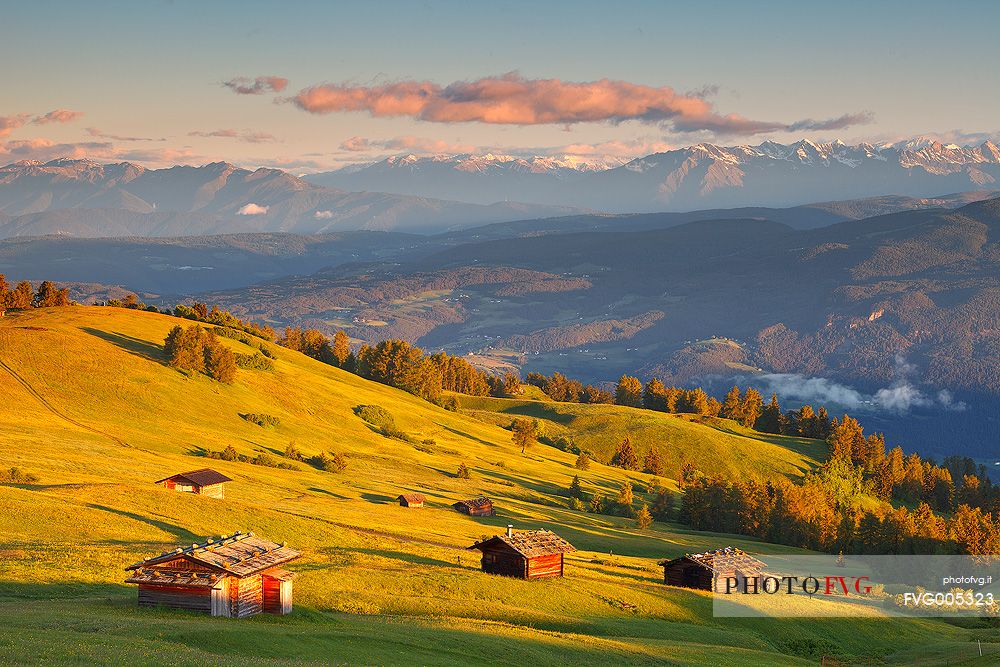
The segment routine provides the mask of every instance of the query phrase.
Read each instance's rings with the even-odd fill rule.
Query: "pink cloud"
[[[107,142],[58,143],[44,138],[31,138],[33,139],[15,140],[0,144],[0,154],[18,159],[32,159],[46,161],[62,157],[78,159],[83,158],[115,158],[116,153],[112,144]]]
[[[22,113],[9,116],[0,116],[0,137],[4,137],[9,135],[16,129],[20,128],[30,119],[30,115]]]
[[[83,112],[66,109],[58,109],[36,117],[31,122],[35,124],[43,125],[51,123],[66,123],[71,122],[83,116]]]
[[[136,137],[134,136],[125,136],[106,133],[95,127],[87,127],[85,129],[88,135],[99,138],[104,138],[116,141],[132,142],[147,141],[165,141],[165,138]]]
[[[249,143],[264,143],[276,141],[276,137],[267,133],[248,130],[222,129],[212,131],[193,131],[188,133],[188,136],[228,138],[234,138]]]
[[[236,93],[242,95],[257,95],[274,92],[277,93],[284,91],[288,83],[288,79],[276,76],[259,76],[254,78],[246,77],[237,77],[227,81],[223,82],[223,86],[228,87]]]
[[[840,123],[843,128],[864,115],[853,114],[829,121],[801,121],[786,123],[752,120],[737,114],[721,115],[702,95],[680,93],[669,87],[655,87],[608,79],[589,82],[566,82],[559,79],[528,79],[516,73],[455,82],[445,86],[428,81],[407,80],[372,86],[341,84],[325,84],[303,89],[289,101],[309,113],[365,112],[375,117],[409,117],[424,121],[445,123],[472,122],[519,125],[558,124],[566,125],[585,122],[619,122],[670,123],[676,131],[686,132],[706,130],[719,134],[745,134],[796,129],[829,129],[830,124]]]

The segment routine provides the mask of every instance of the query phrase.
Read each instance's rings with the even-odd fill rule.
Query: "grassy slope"
[[[0,368],[0,468],[15,465],[40,476],[39,484],[0,487],[0,663],[123,661],[154,664],[203,664],[227,657],[262,664],[302,661],[380,664],[574,663],[581,664],[807,664],[788,653],[788,641],[819,640],[840,644],[850,653],[886,653],[923,644],[941,651],[967,651],[968,632],[934,621],[759,621],[712,619],[710,596],[660,585],[655,559],[730,543],[773,555],[796,550],[666,526],[639,533],[622,520],[571,512],[557,494],[575,473],[572,456],[541,445],[522,458],[510,444],[509,433],[479,420],[442,410],[401,392],[377,385],[282,349],[274,372],[241,371],[236,385],[222,386],[202,376],[189,376],[162,365],[159,344],[175,320],[164,315],[83,307],[15,314],[0,321],[0,358],[30,386],[34,394]],[[122,584],[124,566],[150,552],[241,528],[302,548],[294,615],[235,622],[170,611],[136,610],[133,589]],[[483,576],[465,545],[509,522],[517,526],[554,528],[581,549],[568,559],[566,579],[528,582]],[[210,464],[233,478],[225,501],[169,492],[150,483],[158,478],[209,463],[191,454],[232,444],[245,453],[282,450],[293,439],[306,454],[331,449],[351,456],[349,472],[290,471],[219,461]],[[406,433],[435,440],[431,453],[372,433],[351,411],[365,402],[388,408]],[[484,491],[496,499],[501,517],[473,520],[447,508],[451,501]],[[588,486],[613,489],[624,479],[645,477],[597,465],[583,475]],[[397,507],[390,500],[403,489],[426,492],[431,506],[418,512]],[[264,412],[281,418],[279,427],[266,430],[241,420],[239,412]],[[471,481],[451,476],[461,460],[474,470]],[[689,424],[695,430],[717,440],[718,430]]]
[[[684,461],[694,462],[703,472],[725,474],[733,477],[750,475],[763,479],[779,476],[798,476],[826,457],[826,444],[815,440],[769,435],[746,429],[731,420],[680,414],[671,414],[606,405],[591,405],[520,399],[502,399],[461,396],[460,401],[463,408],[481,419],[505,426],[516,416],[527,416],[542,420],[545,434],[550,436],[569,435],[582,448],[593,451],[606,461],[625,437],[630,436],[641,458],[652,447],[660,448],[667,473],[674,477]]]

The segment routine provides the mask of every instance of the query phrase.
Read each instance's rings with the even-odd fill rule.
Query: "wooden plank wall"
[[[216,484],[197,488],[199,494],[220,499],[224,499],[224,484]]]
[[[211,612],[211,605],[210,588],[191,588],[140,584],[138,592],[138,605],[143,606],[152,606],[163,605],[175,608],[207,612]]]
[[[232,617],[240,618],[261,613],[263,608],[262,576],[260,574],[238,579],[234,578],[230,579],[230,600]]]
[[[552,554],[528,559],[528,566],[527,577],[530,579],[543,577],[562,576],[563,572],[563,554]]]

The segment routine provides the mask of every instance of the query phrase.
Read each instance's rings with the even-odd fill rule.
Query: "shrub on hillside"
[[[459,464],[456,474],[456,477],[460,479],[470,479],[471,475],[469,469],[464,462]]]
[[[270,371],[274,370],[274,365],[272,360],[268,358],[260,352],[252,354],[235,353],[235,363],[238,368],[248,370],[257,370]]]
[[[231,444],[223,450],[215,451],[207,451],[203,454],[206,458],[220,460],[246,463],[266,467],[294,470],[296,467],[288,463],[278,461],[268,453],[260,453],[253,457],[239,453]]]
[[[262,427],[277,427],[280,423],[280,418],[271,415],[260,413],[247,413],[239,415],[245,420]]]
[[[413,443],[417,442],[414,438],[401,431],[395,424],[394,418],[390,412],[384,408],[378,405],[362,405],[355,408],[355,414],[373,427],[376,432],[386,437],[394,438]]]
[[[0,471],[0,484],[29,484],[37,482],[40,479],[34,474],[25,472],[16,467],[12,467],[5,471]]]
[[[304,461],[305,459],[304,455],[294,442],[290,442],[287,446],[284,453],[284,457],[297,461]]]
[[[312,457],[309,461],[311,465],[323,471],[339,473],[344,471],[348,466],[347,458],[343,455],[338,453],[334,453],[328,454],[324,452]]]

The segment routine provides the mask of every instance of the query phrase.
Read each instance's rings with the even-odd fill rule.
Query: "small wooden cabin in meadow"
[[[727,577],[736,577],[739,581],[738,586],[742,590],[744,580],[757,579],[759,584],[760,578],[765,572],[766,564],[738,548],[726,547],[717,550],[694,554],[688,554],[679,558],[658,562],[664,569],[664,583],[669,585],[725,593]]]
[[[397,500],[400,506],[411,508],[422,508],[425,503],[425,498],[422,494],[416,493],[405,493],[398,496]]]
[[[458,511],[473,516],[494,516],[495,513],[492,501],[483,495],[472,499],[458,501],[452,505]]]
[[[225,498],[224,483],[232,481],[232,479],[210,468],[204,468],[197,470],[173,475],[157,481],[156,484],[161,484],[166,488],[182,492],[187,492],[204,495],[221,499]]]
[[[564,574],[564,553],[576,550],[570,543],[549,531],[543,530],[513,532],[512,526],[508,526],[506,534],[495,536],[472,545],[469,549],[479,549],[482,553],[481,567],[484,572],[526,579],[561,576]]]
[[[140,606],[163,606],[200,611],[216,616],[242,618],[264,612],[283,615],[292,611],[292,573],[277,566],[298,558],[301,554],[284,545],[268,541],[249,533],[238,532],[231,536],[179,548],[128,566],[132,573],[125,583],[138,584],[138,602]]]

